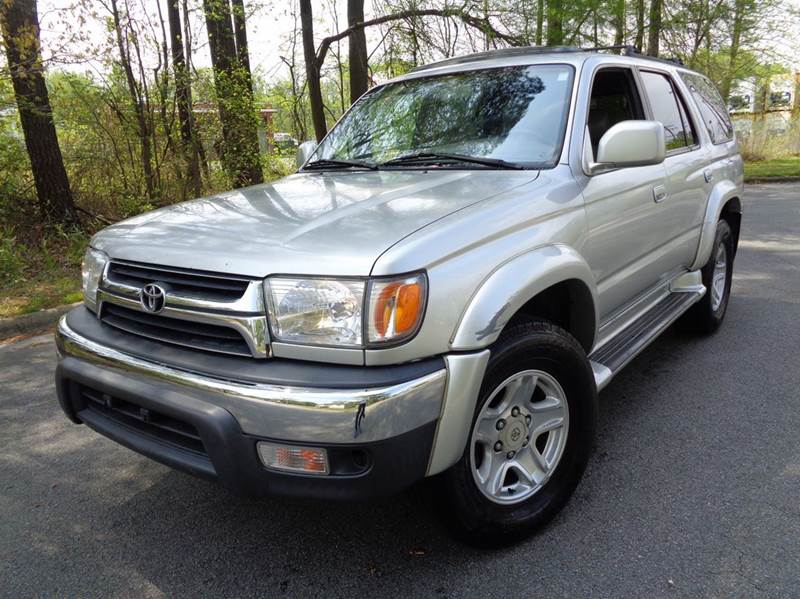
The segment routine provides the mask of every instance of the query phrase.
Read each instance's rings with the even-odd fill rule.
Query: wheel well
[[[740,198],[732,198],[724,205],[720,214],[720,219],[725,220],[730,227],[734,238],[734,252],[738,247],[742,213],[742,208]]]
[[[588,354],[594,342],[595,326],[595,315],[592,295],[586,284],[577,279],[569,279],[556,284],[539,293],[529,300],[514,314],[509,323],[536,318],[547,320],[561,327],[571,334],[583,347]]]

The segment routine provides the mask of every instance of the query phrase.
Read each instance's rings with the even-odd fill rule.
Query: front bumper
[[[265,360],[253,371],[253,361],[231,363],[228,371],[237,373],[235,379],[224,378],[218,370],[223,357],[216,361],[217,371],[212,374],[191,368],[195,353],[110,331],[82,306],[62,318],[55,336],[60,357],[56,378],[59,402],[70,419],[88,426],[123,445],[170,466],[217,481],[233,491],[249,495],[279,494],[342,499],[364,498],[396,492],[427,475],[447,382],[446,360],[438,359],[415,365],[377,369],[304,364],[302,369]],[[257,457],[256,444],[260,440],[327,448],[332,472],[325,476],[287,473],[265,468]],[[272,372],[277,381],[268,381],[259,372]]]

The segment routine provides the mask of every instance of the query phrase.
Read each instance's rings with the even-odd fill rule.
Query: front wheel
[[[597,393],[591,368],[583,350],[576,340],[562,329],[548,322],[535,321],[511,325],[493,347],[464,453],[459,461],[443,475],[445,516],[457,535],[468,543],[483,546],[498,546],[512,543],[528,535],[551,520],[566,503],[580,480],[590,455],[597,418]]]

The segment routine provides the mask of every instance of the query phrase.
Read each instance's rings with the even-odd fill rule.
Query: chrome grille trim
[[[164,309],[158,313],[157,317],[226,327],[237,331],[242,337],[254,358],[267,358],[270,354],[270,343],[266,313],[261,281],[223,276],[219,279],[236,280],[246,284],[242,296],[237,299],[223,300],[206,298],[198,293],[171,291],[167,296]],[[102,317],[104,303],[114,304],[145,314],[140,299],[141,288],[117,280],[113,280],[107,269],[102,278],[97,295],[97,316]],[[199,274],[172,268],[168,269],[157,266],[134,265],[155,275],[153,282],[158,282],[158,270],[188,277],[195,275],[210,280],[214,275],[207,273]],[[192,343],[181,343],[171,339],[169,343],[190,347],[194,349],[205,349]],[[113,261],[109,264],[128,264],[123,262]],[[141,335],[158,340],[154,337]],[[214,349],[208,351],[220,351]]]
[[[171,291],[167,298],[167,306],[204,311],[212,311],[250,313],[265,313],[265,304],[261,280],[248,280],[246,288],[243,295],[237,299],[229,301],[212,300],[198,294],[184,293],[177,291]],[[116,295],[138,301],[141,288],[111,278],[112,274],[106,271],[100,287]],[[162,270],[156,267],[151,267],[150,270]],[[159,281],[155,277],[151,282]],[[168,272],[176,272],[174,269]]]

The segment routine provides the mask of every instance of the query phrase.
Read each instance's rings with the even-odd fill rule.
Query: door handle
[[[661,185],[653,187],[653,197],[655,202],[659,203],[667,199],[668,195],[665,186]]]
[[[706,168],[703,172],[704,178],[706,182],[710,182],[714,179],[714,175],[712,170],[708,168]]]

